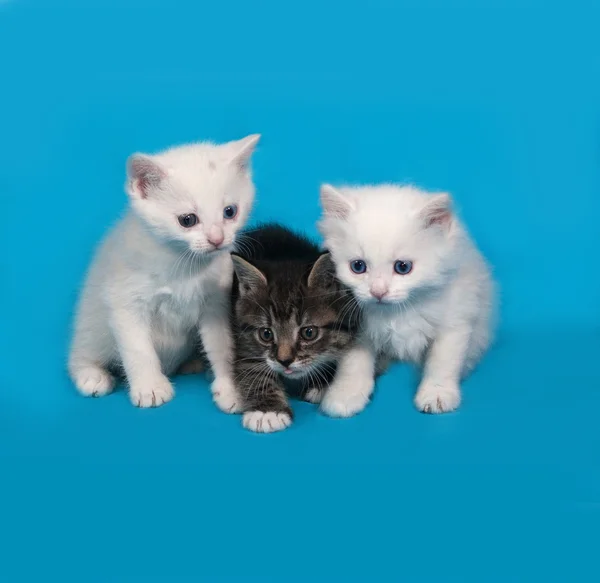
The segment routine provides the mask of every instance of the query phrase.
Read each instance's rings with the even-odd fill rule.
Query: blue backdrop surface
[[[600,502],[600,368],[600,276],[598,270],[600,199],[600,4],[591,0],[302,1],[200,2],[0,0],[0,314],[0,579],[7,581],[383,581],[597,581]],[[276,219],[316,235],[319,182],[407,181],[452,192],[463,217],[494,267],[503,294],[498,343],[464,385],[464,404],[458,413],[437,417],[418,414],[411,405],[416,372],[399,364],[380,380],[374,401],[362,415],[345,421],[324,418],[312,404],[296,404],[297,422],[282,434],[262,436],[243,431],[239,417],[222,415],[213,405],[204,378],[176,378],[177,399],[156,411],[132,408],[123,390],[98,400],[80,398],[64,373],[73,305],[93,247],[125,207],[124,166],[128,154],[199,139],[228,140],[256,132],[264,135],[254,163],[258,195],[253,219]]]

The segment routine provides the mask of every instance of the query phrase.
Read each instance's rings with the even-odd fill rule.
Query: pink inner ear
[[[136,155],[130,163],[131,183],[133,190],[137,190],[142,198],[147,198],[151,187],[157,186],[166,175],[164,171],[153,161],[146,157]]]
[[[440,225],[446,227],[451,223],[452,219],[451,199],[449,195],[442,193],[433,198],[424,209],[423,215],[426,227],[434,225]]]
[[[444,209],[438,209],[437,212],[432,213],[427,216],[427,227],[432,225],[437,224],[445,226],[450,223],[451,219],[451,213],[448,209],[442,210]]]
[[[140,176],[138,177],[133,177],[130,181],[130,187],[132,191],[137,191],[142,199],[147,199],[150,187],[154,182],[149,178],[145,176]]]
[[[137,182],[137,186],[141,194],[141,197],[145,199],[148,196],[148,192],[151,182],[146,176],[141,176],[133,183]]]
[[[329,185],[322,185],[321,190],[321,203],[325,213],[334,217],[341,219],[346,219],[353,207],[351,202],[331,186]]]

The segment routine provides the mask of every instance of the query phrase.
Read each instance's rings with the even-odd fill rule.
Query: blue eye
[[[230,205],[226,207],[225,206],[223,213],[224,218],[228,219],[232,219],[237,215],[238,209],[237,205]]]
[[[412,271],[413,263],[410,261],[405,261],[399,260],[395,262],[394,267],[395,272],[401,275],[406,275]]]
[[[350,262],[350,268],[354,273],[358,274],[362,274],[366,272],[367,268],[366,263],[362,260],[354,260]]]
[[[199,221],[197,215],[193,214],[185,214],[187,215],[182,215],[177,218],[181,226],[185,228],[190,228],[196,225]]]

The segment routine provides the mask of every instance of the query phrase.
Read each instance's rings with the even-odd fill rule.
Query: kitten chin
[[[227,411],[234,411],[237,407],[230,362],[232,340],[228,333],[228,304],[232,274],[231,260],[228,251],[246,221],[255,193],[248,162],[259,136],[249,136],[245,139],[220,145],[204,143],[175,147],[155,155],[134,154],[128,161],[127,191],[131,209],[107,236],[91,264],[77,310],[69,362],[70,374],[79,391],[84,395],[101,396],[111,391],[115,383],[114,371],[123,373],[128,383],[131,402],[140,407],[159,406],[174,397],[173,388],[167,376],[195,357],[198,350],[198,331],[215,377],[213,394],[218,406]]]
[[[320,372],[320,368],[329,364],[329,360],[326,357],[325,361],[320,363],[313,361],[296,365],[293,364],[288,367],[284,366],[270,358],[266,356],[265,362],[272,371],[278,375],[283,382],[300,382],[305,380],[310,382],[311,376]],[[332,354],[331,361],[333,362],[336,360]]]
[[[351,290],[364,308],[361,345],[353,359],[341,364],[339,372],[323,403],[324,409],[334,415],[354,414],[366,406],[373,387],[371,376],[376,358],[408,360],[423,365],[423,378],[415,399],[416,407],[423,412],[438,413],[454,410],[460,403],[459,379],[474,367],[491,342],[493,325],[494,286],[488,266],[453,210],[451,198],[447,193],[428,193],[413,187],[392,185],[338,188],[325,184],[320,191],[323,210],[320,228],[335,264],[338,278]]]
[[[335,270],[328,253],[324,253],[311,241],[279,225],[264,225],[240,236],[238,250],[233,256],[235,274],[232,289],[232,324],[235,347],[234,367],[244,415],[244,427],[257,431],[272,430],[269,423],[257,422],[256,412],[286,417],[287,424],[277,424],[278,430],[288,426],[294,418],[286,395],[293,394],[317,403],[334,375],[337,362],[352,346],[358,330],[359,308],[350,293],[335,277]]]

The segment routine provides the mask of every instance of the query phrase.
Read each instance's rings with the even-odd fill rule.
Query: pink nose
[[[212,227],[207,235],[207,239],[209,243],[210,243],[217,248],[223,243],[224,239],[224,234],[222,230],[217,227]]]
[[[388,294],[387,290],[372,289],[371,291],[371,295],[380,301]]]
[[[221,236],[215,237],[208,237],[208,242],[218,248],[223,242],[224,238],[221,234]]]

